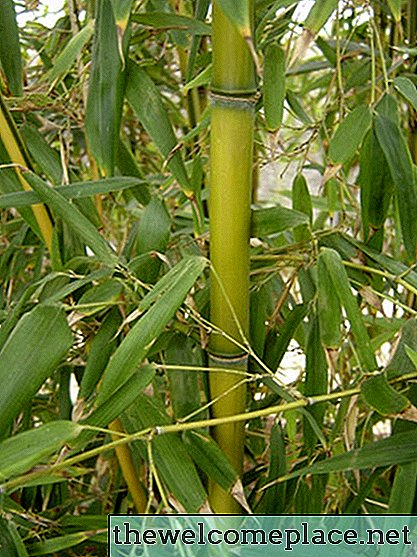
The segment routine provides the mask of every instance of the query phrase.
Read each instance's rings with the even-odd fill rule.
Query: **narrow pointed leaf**
[[[317,276],[318,310],[318,316],[320,327],[320,337],[321,341],[326,348],[334,349],[340,346],[341,336],[341,332],[342,314],[340,300],[331,277],[321,254],[318,259]]]
[[[414,83],[407,77],[399,76],[394,79],[393,83],[395,88],[412,107],[417,111],[417,89]]]
[[[256,236],[260,237],[278,233],[293,228],[302,224],[308,224],[309,220],[307,216],[303,213],[277,205],[274,207],[263,209],[256,209],[252,211],[251,236]]]
[[[393,122],[384,116],[376,115],[375,126],[376,135],[386,158],[396,190],[400,216],[402,233],[405,247],[410,258],[414,260],[415,256],[417,240],[417,199],[415,177],[411,155],[401,129]]]
[[[397,23],[401,21],[401,16],[402,0],[387,0],[388,4],[389,7],[396,23]]]
[[[194,35],[209,35],[211,31],[209,25],[197,19],[175,14],[160,12],[148,12],[134,15],[132,18],[133,21],[142,25],[164,30],[172,29],[188,31],[190,33]]]
[[[100,168],[108,175],[113,174],[118,141],[124,91],[125,78],[123,68],[123,61],[120,55],[118,32],[113,14],[111,0],[101,0],[97,5],[97,9],[92,66],[92,71],[89,85],[85,123],[88,142],[92,152]]]
[[[172,153],[177,144],[177,141],[170,122],[159,91],[152,80],[145,71],[135,64],[131,63],[128,68],[128,78],[126,94],[127,99],[133,110],[162,155],[170,160],[168,165],[181,186],[186,189],[190,189],[189,180],[180,152]]]
[[[206,503],[207,496],[193,463],[179,435],[175,433],[170,433],[155,437],[152,441],[152,455],[157,471],[166,487],[167,491],[175,497],[188,513],[198,513]],[[123,422],[128,432],[135,432],[146,428],[168,424],[170,420],[166,414],[164,409],[158,401],[141,393],[136,404],[129,409],[123,417]],[[145,442],[134,442],[131,449],[137,452],[139,459],[147,458]]]
[[[361,313],[351,289],[347,273],[344,267],[341,257],[334,249],[323,248],[321,254],[322,260],[326,267],[334,288],[338,295],[340,303],[345,309],[351,326],[352,332],[356,342],[355,347],[361,364],[366,371],[373,371],[378,368],[375,358],[373,350],[371,346],[369,336]]]
[[[72,336],[66,320],[64,311],[56,307],[38,305],[36,308],[22,317],[8,338],[0,353],[0,380],[2,387],[0,394],[0,435],[4,433],[26,404],[31,401],[44,381],[52,374],[72,344]]]
[[[16,20],[16,14],[13,0],[0,0],[0,61],[9,87],[11,92],[14,96],[22,96],[23,80],[22,61],[20,49],[19,32]]]
[[[361,448],[350,451],[321,461],[292,473],[285,477],[287,479],[293,478],[308,474],[325,474],[340,471],[354,470],[394,465],[417,461],[417,444],[415,431],[411,431],[396,434],[378,441],[370,443]]]
[[[412,514],[413,510],[417,481],[417,461],[415,461],[399,465],[396,471],[394,481],[391,489],[387,514]]]
[[[405,410],[410,404],[409,400],[403,395],[393,388],[388,382],[385,374],[381,373],[374,376],[370,377],[361,384],[361,393],[368,405],[382,415],[391,415],[398,414]]]
[[[330,17],[337,8],[338,0],[315,0],[314,4],[306,18],[304,25],[306,29],[307,29],[315,35],[319,32]]]
[[[103,263],[113,267],[117,259],[109,245],[99,233],[93,224],[73,205],[59,193],[59,189],[50,187],[37,176],[33,173],[25,172],[25,176],[32,187],[43,201],[51,207],[54,211],[85,243],[97,256]]]
[[[138,178],[130,177],[117,177],[89,182],[75,182],[69,185],[62,186],[57,190],[65,199],[84,199],[99,194],[104,194],[131,189],[141,186],[145,188],[146,182]],[[38,193],[29,191],[20,191],[17,192],[0,195],[0,208],[23,207],[41,202],[41,197]]]
[[[344,164],[350,160],[354,155],[361,143],[372,123],[372,116],[369,107],[364,105],[359,105],[344,119],[337,129],[330,143],[329,156],[334,164]]]
[[[20,475],[29,470],[34,466],[42,463],[65,444],[73,440],[79,435],[83,428],[81,425],[68,421],[55,421],[50,423],[24,432],[9,438],[0,443],[0,481],[3,482],[12,477]]]
[[[183,441],[190,455],[194,462],[210,479],[218,484],[225,490],[230,493],[239,477],[217,444],[207,432],[203,430],[196,430],[194,431],[186,431],[183,435]]]
[[[50,71],[47,73],[46,78],[55,86],[66,76],[76,62],[77,58],[92,37],[94,29],[93,22],[90,21],[75,35],[71,38],[57,57]]]
[[[103,404],[115,390],[127,381],[132,375],[143,360],[151,346],[162,332],[183,302],[188,292],[204,269],[207,263],[204,258],[195,256],[183,260],[164,276],[162,280],[166,286],[165,292],[145,314],[139,319],[126,336],[112,357],[105,371],[100,391],[97,400],[97,405]]]
[[[269,131],[275,131],[281,127],[283,115],[283,105],[285,97],[285,52],[280,46],[273,44],[266,49],[264,67],[264,75],[263,98],[267,127]]]

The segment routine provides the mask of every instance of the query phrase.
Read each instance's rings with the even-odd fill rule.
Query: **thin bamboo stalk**
[[[20,139],[17,129],[0,94],[0,136],[3,144],[7,152],[11,162],[23,168],[30,168],[30,164],[23,144]],[[42,237],[50,253],[52,249],[53,227],[52,222],[44,205],[40,204],[36,204],[31,207],[34,214]],[[32,189],[23,176],[18,166],[15,171],[24,191],[25,190],[31,191]]]
[[[229,338],[213,332],[210,341],[211,364],[218,367],[246,369],[247,359],[241,348],[231,341],[230,336],[241,345],[245,343],[249,327],[249,254],[250,210],[252,183],[254,110],[253,96],[256,89],[256,79],[253,61],[248,45],[214,1],[212,34],[213,52],[210,192],[209,210],[210,214],[210,256],[212,265],[211,288],[211,322],[219,329],[225,332]],[[212,416],[219,419],[244,412],[246,401],[246,386],[232,389],[239,381],[238,374],[225,373],[210,374],[210,392],[213,399],[220,399],[212,405]],[[212,435],[240,476],[243,468],[244,436],[244,423],[225,424],[221,423],[212,428]],[[240,511],[240,505],[216,484],[211,484],[210,489],[210,504],[216,513],[236,513]]]

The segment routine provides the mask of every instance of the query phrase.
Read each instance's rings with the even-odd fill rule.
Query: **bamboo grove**
[[[66,0],[54,15],[47,2],[0,1],[0,382],[0,546],[11,555],[106,555],[107,513],[407,514],[416,512],[417,448],[415,439],[417,394],[417,275],[415,267],[417,236],[416,136],[417,122],[417,8],[414,0],[317,0],[308,3],[294,0]]]

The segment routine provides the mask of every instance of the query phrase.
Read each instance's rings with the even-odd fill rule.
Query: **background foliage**
[[[417,474],[416,411],[417,344],[416,311],[417,276],[416,111],[417,6],[412,0],[330,1],[256,0],[254,23],[258,79],[251,244],[250,337],[243,347],[249,357],[249,371],[240,374],[248,388],[246,415],[228,419],[246,420],[244,475],[240,478],[210,436],[207,345],[210,333],[208,208],[211,53],[211,6],[207,0],[88,1],[70,0],[51,29],[34,17],[18,29],[15,12],[35,13],[38,2],[0,2],[1,63],[0,156],[1,257],[0,264],[0,468],[1,492],[0,545],[4,555],[105,555],[107,512],[207,512],[209,479],[234,495],[246,511],[265,513],[414,513]],[[244,36],[250,26],[233,2],[218,3]],[[289,356],[296,352],[295,374],[288,376]]]

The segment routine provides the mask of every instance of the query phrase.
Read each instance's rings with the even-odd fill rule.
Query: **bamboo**
[[[254,108],[253,96],[256,89],[256,78],[252,57],[246,42],[214,1],[212,34],[213,58],[211,143],[210,197],[209,205],[210,219],[210,254],[212,266],[211,287],[211,323],[242,345],[247,337],[249,326],[249,252],[250,210],[252,182]],[[246,390],[244,386],[232,389],[239,381],[238,374],[224,372],[210,375],[210,391],[213,399],[221,398],[212,407],[212,416],[219,419],[245,412]],[[244,422],[228,424],[219,424],[212,428],[213,436],[239,475],[243,472]],[[210,341],[211,364],[218,367],[246,369],[247,359],[241,348],[220,334],[212,333]],[[210,489],[210,504],[216,513],[240,513],[240,505],[216,484],[211,484]],[[228,396],[220,396],[228,391]]]
[[[19,167],[24,168],[30,168],[30,164],[23,144],[20,139],[17,129],[6,107],[0,93],[0,137],[9,156],[11,163],[16,164],[16,174],[24,190],[32,191],[32,189],[23,176]],[[36,204],[31,207],[34,214],[42,237],[50,253],[52,249],[53,227],[51,220],[44,205],[40,204]]]

